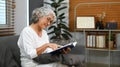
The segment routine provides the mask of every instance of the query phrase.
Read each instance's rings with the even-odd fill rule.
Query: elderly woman
[[[31,20],[32,24],[29,26],[24,28],[20,35],[18,42],[18,45],[20,49],[21,57],[21,63],[22,67],[55,67],[55,64],[56,66],[57,67],[59,66],[56,65],[58,61],[59,62],[60,62],[64,64],[69,65],[69,64],[70,63],[66,63],[67,61],[65,63],[63,62],[65,60],[65,56],[69,56],[65,54],[64,53],[66,53],[70,50],[68,48],[66,51],[64,50],[63,49],[63,55],[59,54],[61,55],[53,55],[55,56],[47,54],[47,52],[57,49],[59,46],[57,44],[53,43],[49,43],[49,39],[47,33],[44,29],[50,25],[51,25],[53,21],[54,21],[56,17],[54,12],[50,9],[46,7],[39,7],[41,8],[37,8],[33,11],[32,15],[32,19]],[[52,62],[46,62],[44,63],[45,58],[47,60],[45,61],[49,61],[47,59],[48,57],[52,59],[51,60]],[[71,64],[74,65],[79,65],[77,66],[80,67],[80,61],[79,64],[77,63],[71,63],[70,66]],[[44,58],[42,57],[40,56],[44,56]],[[37,57],[37,61],[36,59]],[[63,59],[64,57],[64,60]]]

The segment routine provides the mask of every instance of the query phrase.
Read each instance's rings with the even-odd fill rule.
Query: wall
[[[23,28],[29,25],[29,1],[30,1],[30,5],[33,5],[33,6],[30,6],[31,9],[30,9],[31,11],[30,11],[30,14],[34,8],[39,7],[39,6],[42,6],[41,4],[43,4],[43,0],[40,0],[40,1],[38,0],[35,1],[34,0],[16,0],[16,9],[15,10],[16,12],[15,12],[15,33],[16,33],[16,35],[19,35],[21,32]],[[33,1],[32,3],[31,1]],[[37,4],[35,5],[35,3]],[[39,1],[39,2],[38,2]],[[30,15],[31,16],[31,15]]]
[[[28,25],[27,22],[27,1],[29,0],[16,0],[16,7],[15,12],[16,10],[15,15],[15,31],[16,35],[19,35],[23,28],[27,26]]]
[[[108,6],[107,10],[105,5],[98,6],[94,5],[93,6],[89,5],[84,6],[86,5],[82,6],[82,7],[77,9],[77,11],[76,11],[78,16],[82,15],[82,16],[86,15],[90,15],[97,16],[97,14],[99,14],[103,12],[106,12],[107,17],[106,15],[104,22],[114,20],[118,22],[118,26],[120,30],[120,18],[119,20],[120,14],[120,8],[119,10],[120,6],[119,4],[119,6],[115,5],[113,8],[112,5],[108,5],[107,8]],[[69,20],[70,18],[69,22],[70,20],[70,30],[73,31],[74,27],[74,10],[76,5],[80,3],[84,3],[97,2],[120,2],[120,0],[77,0],[73,1],[75,0],[70,0],[70,11],[69,9],[70,13],[69,12],[70,17]]]

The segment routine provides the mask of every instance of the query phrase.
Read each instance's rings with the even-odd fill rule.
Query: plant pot
[[[114,41],[108,41],[109,47],[111,49],[115,48],[114,47]]]

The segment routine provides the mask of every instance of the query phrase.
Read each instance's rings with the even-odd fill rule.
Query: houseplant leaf
[[[61,17],[62,17],[66,14],[64,13],[62,13],[58,16]]]
[[[66,35],[68,34],[62,34],[62,37],[66,40],[68,40],[70,38]]]
[[[59,0],[58,3],[61,3],[65,0]]]
[[[54,2],[50,4],[52,5],[51,6],[55,8],[57,8],[61,5],[55,2]]]
[[[66,6],[59,8],[58,11],[60,11],[67,8],[67,6]]]
[[[61,23],[57,25],[59,25],[62,29],[68,30],[68,28],[65,24]]]
[[[57,0],[50,0],[54,2]]]
[[[67,31],[63,30],[65,34],[66,34],[71,37],[73,36]]]
[[[64,17],[60,17],[57,19],[65,19],[67,17],[62,16]]]
[[[52,34],[56,31],[52,31],[47,34]]]
[[[57,26],[50,26],[48,29],[48,30],[53,29]]]

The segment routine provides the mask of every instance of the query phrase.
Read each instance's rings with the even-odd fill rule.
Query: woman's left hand
[[[66,54],[71,51],[71,48],[66,48],[68,49],[63,49],[61,52],[61,53]]]

